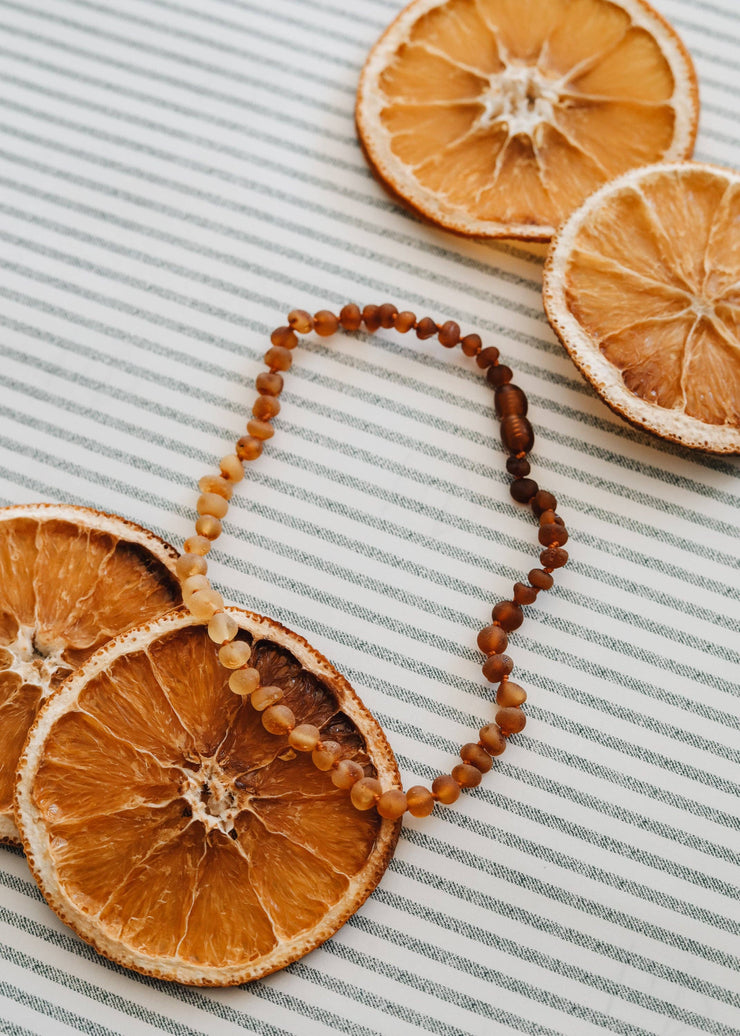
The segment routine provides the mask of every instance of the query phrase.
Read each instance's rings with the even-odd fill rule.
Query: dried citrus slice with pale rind
[[[551,325],[582,372],[609,406],[632,423],[677,443],[714,452],[740,452],[740,173],[697,163],[661,164],[630,172],[596,192],[571,216],[552,243],[545,270],[544,303]]]
[[[691,155],[698,121],[698,84],[690,57],[674,30],[644,0],[416,0],[403,10],[372,49],[361,75],[356,110],[359,137],[371,165],[386,186],[425,216],[447,228],[468,235],[548,240],[559,223],[600,185],[632,167]]]
[[[180,605],[181,593],[173,571],[178,552],[150,532],[117,516],[69,505],[39,504],[0,508],[0,839],[13,842],[18,840],[12,813],[12,801],[16,764],[28,731],[42,700],[67,676],[111,637]]]
[[[328,938],[361,905],[383,875],[397,839],[401,821],[382,820],[374,809],[361,813],[308,756],[290,751],[286,737],[267,733],[251,703],[233,694],[206,628],[181,609],[115,639],[97,653],[46,702],[31,730],[20,765],[16,795],[16,817],[30,865],[51,908],[103,955],[146,974],[196,985],[231,985],[260,977],[291,962]],[[298,723],[311,723],[386,787],[400,787],[397,765],[383,732],[341,675],[300,637],[269,619],[229,608],[240,627],[238,638],[252,644],[252,658],[264,685],[279,686]]]

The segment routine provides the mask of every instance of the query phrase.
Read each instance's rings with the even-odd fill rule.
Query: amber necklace
[[[459,797],[461,789],[476,787],[492,765],[492,758],[504,752],[508,737],[524,729],[526,718],[521,708],[527,697],[524,689],[509,679],[514,665],[507,653],[508,634],[522,626],[524,606],[534,603],[539,592],[553,587],[552,572],[566,564],[568,532],[556,512],[557,500],[531,479],[528,457],[534,442],[534,432],[526,416],[528,405],[524,390],[512,383],[513,371],[500,362],[497,347],[483,348],[478,334],[461,335],[460,326],[452,320],[440,325],[427,316],[417,321],[415,314],[390,304],[364,306],[347,304],[338,315],[324,309],[312,316],[304,310],[292,310],[287,325],[274,329],[264,360],[268,370],[256,376],[257,395],[245,436],[237,441],[234,453],[221,458],[219,474],[200,478],[195,535],[186,540],[177,567],[185,604],[194,618],[208,624],[208,635],[219,647],[219,661],[231,673],[228,684],[234,693],[251,701],[268,733],[286,736],[293,751],[309,753],[316,768],[329,772],[334,786],[349,791],[352,803],[360,811],[375,807],[381,816],[395,821],[407,811],[417,818],[430,815],[436,801],[449,805]],[[222,531],[221,519],[226,515],[235,484],[244,478],[244,464],[261,456],[264,442],[274,435],[272,420],[279,414],[284,373],[290,369],[298,335],[312,332],[326,338],[339,330],[356,331],[363,327],[371,333],[382,327],[405,333],[414,330],[420,340],[435,336],[446,349],[459,345],[466,356],[473,358],[494,390],[494,402],[503,444],[509,453],[505,466],[513,478],[509,489],[515,501],[529,505],[539,522],[540,564],[528,573],[528,583],[514,583],[512,600],[497,601],[492,610],[492,623],[481,630],[476,641],[486,658],[481,671],[490,682],[497,683],[495,720],[479,729],[477,742],[466,743],[460,750],[461,762],[448,774],[439,775],[428,788],[417,785],[404,792],[396,788],[384,789],[377,779],[365,776],[359,762],[343,757],[340,744],[323,738],[318,726],[297,723],[293,711],[281,701],[284,692],[277,686],[262,686],[258,670],[251,665],[251,645],[237,639],[238,625],[207,578],[207,554]]]

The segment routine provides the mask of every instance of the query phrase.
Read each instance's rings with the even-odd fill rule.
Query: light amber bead
[[[288,325],[300,334],[308,334],[313,328],[313,319],[310,313],[305,310],[299,309],[293,309],[288,316]]]
[[[236,694],[243,697],[247,697],[253,694],[257,690],[260,685],[260,675],[258,670],[254,668],[244,668],[232,672],[229,678],[229,688]]]
[[[320,732],[319,728],[311,724],[301,724],[293,729],[289,736],[289,743],[291,747],[300,752],[312,752],[316,747],[320,739]]]
[[[412,786],[406,793],[408,811],[415,817],[425,817],[430,815],[433,811],[435,799],[431,791],[423,786]]]
[[[263,442],[251,436],[246,436],[241,438],[237,441],[236,448],[238,457],[245,461],[250,461],[259,457],[263,449]]]
[[[274,434],[274,427],[267,421],[253,419],[247,422],[247,431],[250,436],[261,441],[269,440]]]
[[[505,708],[519,707],[527,700],[527,692],[518,683],[508,680],[502,682],[497,691],[496,698],[497,704]]]
[[[383,793],[377,802],[377,811],[380,816],[386,819],[396,820],[406,812],[407,808],[407,796],[401,791],[394,788]]]
[[[355,304],[347,304],[341,310],[339,316],[339,321],[342,327],[348,331],[355,331],[360,328],[362,321],[362,313],[359,307]]]
[[[457,765],[452,769],[451,776],[461,787],[468,788],[476,787],[481,783],[482,777],[481,771],[475,766],[466,763],[462,763]]]
[[[219,661],[226,669],[238,669],[247,666],[251,658],[252,651],[251,645],[243,641],[234,640],[223,645],[219,651]]]
[[[508,707],[504,708],[499,708],[494,719],[505,735],[514,734],[520,732],[526,726],[526,718],[521,709],[513,707]]]
[[[212,589],[199,590],[189,597],[186,602],[186,606],[195,619],[202,621],[210,620],[214,614],[224,610],[224,603],[220,594]]]
[[[183,545],[183,550],[189,554],[195,554],[203,556],[209,552],[211,548],[211,541],[202,536],[196,535],[186,539]]]
[[[330,770],[339,759],[342,752],[341,746],[336,741],[326,740],[319,743],[312,753],[312,760],[314,764],[319,770],[326,771]]]
[[[481,744],[490,755],[497,756],[503,753],[506,747],[506,741],[501,730],[496,723],[486,725],[479,730],[479,739]]]
[[[237,622],[232,616],[225,612],[219,612],[212,617],[208,625],[208,634],[211,640],[218,645],[224,645],[233,640],[237,634],[239,628]]]
[[[339,329],[339,319],[335,314],[328,310],[320,310],[314,316],[314,329],[317,335],[324,337],[332,336]]]
[[[416,317],[414,313],[410,311],[403,311],[397,314],[395,321],[395,328],[401,333],[406,333],[414,327],[416,323]]]
[[[244,477],[244,471],[243,466],[239,458],[234,454],[228,454],[220,459],[220,469],[224,478],[234,483],[240,482]]]
[[[488,657],[482,667],[482,672],[485,678],[491,682],[498,682],[512,671],[513,667],[513,662],[509,655],[503,654],[495,654]]]
[[[515,603],[522,605],[529,605],[535,602],[537,598],[538,592],[537,588],[525,584],[521,582],[514,583],[513,594]]]
[[[440,802],[446,805],[450,805],[456,801],[460,794],[460,786],[454,778],[450,775],[440,775],[434,781],[432,785],[432,791],[435,798]]]
[[[511,632],[519,628],[522,624],[524,620],[524,615],[521,607],[512,601],[501,601],[496,604],[492,610],[492,618],[494,622],[498,622],[506,632]]]
[[[425,340],[432,337],[438,333],[438,325],[429,317],[424,317],[417,323],[416,330],[416,335],[421,340]]]
[[[298,339],[292,327],[282,326],[275,329],[270,336],[270,340],[273,346],[280,348],[293,349],[298,343]]]
[[[480,650],[486,654],[491,654],[504,652],[508,644],[508,639],[505,631],[500,626],[490,625],[480,631],[477,638],[477,643]]]
[[[287,733],[295,728],[295,716],[292,710],[288,706],[282,705],[273,705],[266,709],[262,714],[262,725],[268,732],[277,735]]]
[[[274,346],[267,350],[264,356],[264,361],[272,373],[272,371],[285,371],[289,370],[292,364],[292,355],[290,350],[279,346]]]
[[[349,790],[356,782],[364,777],[364,768],[354,760],[344,759],[338,762],[332,772],[331,779],[334,785],[342,790]]]
[[[178,577],[183,580],[195,575],[204,575],[207,570],[207,562],[205,558],[194,554],[183,554],[177,559],[176,566],[176,572]]]
[[[460,340],[460,328],[457,322],[450,320],[444,323],[439,329],[438,338],[440,344],[447,348],[451,348],[458,344]]]
[[[483,349],[476,355],[476,363],[481,369],[486,369],[498,363],[500,353],[498,348],[492,346]]]
[[[284,381],[281,375],[273,370],[269,372],[263,372],[258,375],[255,381],[255,385],[259,393],[275,396],[281,395],[284,385]]]
[[[281,407],[277,398],[269,395],[262,394],[257,397],[252,407],[252,413],[255,418],[259,420],[272,420],[280,411]]]
[[[363,777],[352,786],[350,793],[350,797],[353,805],[359,810],[364,811],[373,807],[382,795],[382,787],[380,783],[377,779],[368,777]]]
[[[480,336],[477,334],[468,334],[461,339],[461,348],[464,354],[469,357],[475,357],[482,351],[482,342]]]
[[[398,311],[396,305],[389,303],[380,305],[378,314],[380,321],[380,326],[387,330],[394,327]]]
[[[222,524],[220,520],[210,515],[204,515],[199,517],[195,524],[195,530],[198,535],[203,536],[212,541],[218,538],[222,532]]]
[[[367,330],[372,333],[380,327],[380,308],[376,305],[366,305],[362,311],[362,317]]]
[[[225,516],[228,510],[228,501],[221,496],[215,493],[202,493],[197,500],[196,508],[199,515],[210,515],[220,519]]]
[[[463,746],[460,751],[460,756],[463,762],[475,767],[482,773],[488,773],[492,767],[492,759],[490,755],[481,745],[472,742]]]
[[[199,488],[203,494],[215,494],[221,496],[226,500],[230,500],[233,494],[233,484],[219,475],[205,475],[200,479],[198,484]]]
[[[530,583],[539,590],[547,590],[551,589],[554,583],[552,575],[540,569],[534,569],[529,572],[527,577]]]
[[[259,686],[252,694],[251,699],[251,703],[256,710],[261,712],[281,701],[284,696],[283,690],[279,687],[275,685]]]
[[[183,596],[186,598],[200,590],[210,589],[211,585],[206,575],[202,574],[196,574],[186,578],[181,585]]]

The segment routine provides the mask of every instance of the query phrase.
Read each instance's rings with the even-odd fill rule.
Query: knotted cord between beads
[[[461,789],[476,787],[506,746],[508,737],[523,730],[526,719],[521,707],[527,698],[525,690],[509,679],[514,664],[506,652],[509,633],[519,628],[524,620],[523,607],[534,603],[540,591],[553,587],[552,572],[566,564],[568,532],[556,512],[557,500],[531,479],[528,457],[535,437],[527,416],[528,402],[522,389],[512,383],[513,371],[500,362],[497,347],[483,348],[478,334],[461,335],[459,324],[451,320],[439,325],[428,316],[418,320],[412,311],[399,312],[393,304],[358,306],[348,303],[337,316],[325,309],[312,316],[304,310],[292,310],[287,325],[276,328],[264,358],[268,370],[256,376],[257,396],[245,436],[237,440],[235,453],[222,457],[219,474],[200,478],[196,535],[186,540],[177,567],[185,604],[194,618],[208,623],[208,635],[219,647],[219,661],[231,673],[228,686],[260,712],[263,728],[276,735],[287,735],[291,750],[310,753],[315,767],[329,773],[335,786],[349,791],[354,806],[362,811],[375,807],[381,816],[396,820],[407,811],[418,818],[430,815],[436,802],[451,804],[459,797]],[[515,501],[530,505],[539,523],[540,567],[530,570],[527,583],[515,582],[512,599],[494,604],[491,623],[479,632],[476,644],[487,657],[481,670],[488,681],[497,683],[495,720],[479,729],[477,742],[465,743],[460,752],[461,763],[433,781],[431,789],[416,785],[405,793],[397,789],[385,789],[356,762],[342,757],[339,743],[323,739],[318,726],[297,723],[293,711],[281,702],[283,691],[277,686],[262,686],[258,669],[251,667],[251,645],[236,640],[238,625],[207,578],[206,554],[220,534],[235,484],[244,478],[244,463],[255,460],[274,433],[272,421],[279,413],[284,373],[290,369],[299,333],[328,337],[340,329],[354,332],[364,326],[371,333],[382,327],[405,333],[414,330],[420,340],[436,337],[446,349],[459,345],[465,355],[474,359],[493,389],[502,442],[509,453],[505,468],[514,477],[509,489]]]

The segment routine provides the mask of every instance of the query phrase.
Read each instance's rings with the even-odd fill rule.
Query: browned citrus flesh
[[[130,627],[157,616],[178,605],[182,601],[174,569],[177,552],[148,531],[117,517],[66,505],[31,505],[0,509],[0,839],[18,841],[12,814],[12,799],[16,764],[29,728],[43,698],[107,640]]]
[[[543,239],[594,189],[633,166],[689,156],[693,147],[698,117],[697,83],[691,60],[672,28],[642,0],[415,0],[401,13],[371,51],[361,77],[356,111],[359,135],[372,166],[390,188],[426,216],[448,228],[467,234]]]
[[[256,978],[290,962],[329,937],[374,889],[391,855],[401,823],[381,819],[375,810],[360,813],[308,756],[290,751],[286,737],[268,733],[250,702],[232,693],[207,631],[182,609],[114,640],[64,684],[39,713],[20,764],[16,804],[17,819],[30,864],[51,907],[98,950],[125,965],[155,976],[201,985],[229,985]],[[299,637],[270,620],[230,608],[241,628],[238,638],[252,644],[252,659],[264,685],[279,685],[298,723],[312,723],[387,787],[400,785],[394,757],[379,726],[336,670]]]
[[[740,175],[729,170],[689,163],[657,166],[634,171],[603,188],[574,213],[553,242],[545,270],[544,301],[550,322],[579,367],[610,406],[628,419],[660,435],[689,446],[720,452],[740,452]]]

